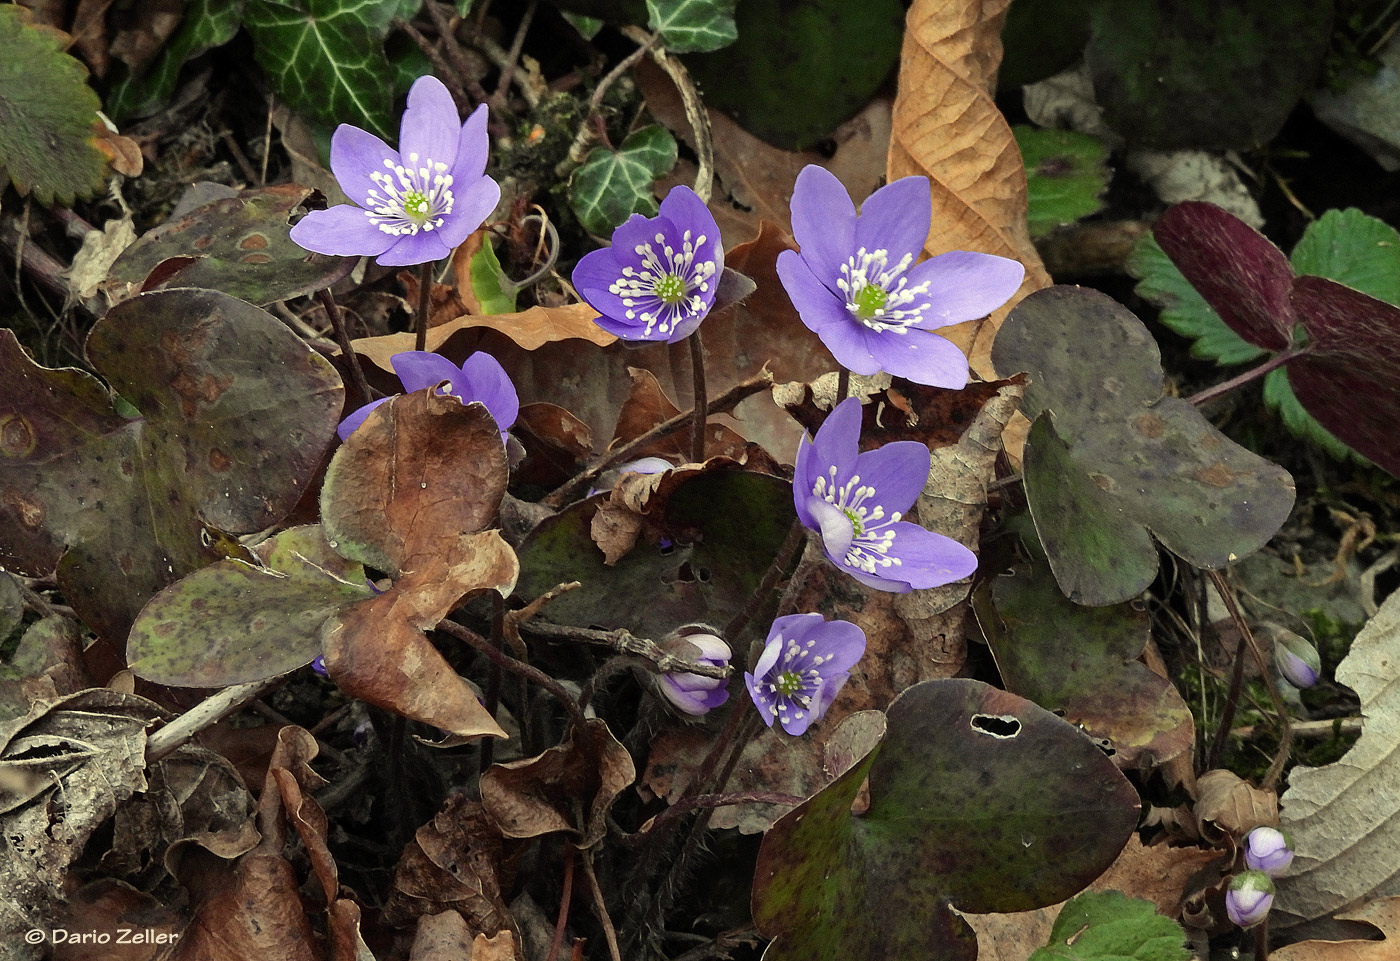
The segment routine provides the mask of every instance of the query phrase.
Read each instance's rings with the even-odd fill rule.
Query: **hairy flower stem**
[[[703,463],[705,459],[705,442],[707,415],[708,415],[705,370],[705,352],[698,328],[689,338],[693,391],[693,409],[691,459],[692,463]]]
[[[1305,345],[1301,347],[1292,347],[1277,354],[1260,365],[1230,379],[1191,396],[1188,400],[1193,406],[1200,407],[1221,397],[1248,383],[1261,378],[1292,360],[1309,352],[1310,347]]]
[[[1267,915],[1254,927],[1255,951],[1255,961],[1268,961],[1269,956],[1268,941],[1268,920]]]
[[[350,378],[352,388],[356,396],[351,398],[350,410],[356,409],[369,403],[375,399],[365,378],[358,356],[354,351],[343,317],[328,288],[317,291],[317,297],[326,312],[341,352],[341,356]]]
[[[426,339],[429,322],[430,295],[433,284],[433,263],[425,262],[420,266],[418,298],[415,327],[415,351],[426,351]]]
[[[849,396],[850,371],[843,366],[838,373],[836,392],[833,404],[833,407],[838,404]]]

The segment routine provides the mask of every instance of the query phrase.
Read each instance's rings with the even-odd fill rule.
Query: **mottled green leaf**
[[[1165,380],[1157,347],[1143,323],[1103,293],[1081,288],[1058,286],[1035,292],[1012,311],[993,346],[993,361],[999,371],[1027,371],[1032,377],[1021,407],[1029,418],[1052,411],[1033,434],[1026,462],[1025,485],[1031,512],[1061,590],[1074,602],[1098,606],[1126,601],[1148,586],[1156,572],[1156,557],[1146,532],[1194,566],[1215,570],[1253,552],[1269,540],[1287,518],[1295,496],[1289,473],[1229,440],[1184,399],[1164,396]]]
[[[1049,944],[1036,950],[1028,961],[1186,961],[1193,956],[1186,944],[1186,934],[1176,922],[1157,913],[1152,902],[1128,897],[1119,891],[1083,892],[1065,905],[1055,921]]]
[[[24,612],[24,601],[17,582],[8,572],[0,571],[0,646],[12,636],[21,624]]]
[[[745,0],[737,9],[738,41],[717,52],[687,55],[685,63],[704,93],[705,103],[730,115],[750,132],[785,149],[804,149],[831,135],[838,125],[866,104],[897,66],[904,29],[904,4],[899,0],[865,0],[859,4],[843,0]]]
[[[637,130],[626,138],[618,150],[597,147],[573,174],[569,182],[569,198],[572,209],[587,230],[598,235],[607,235],[633,213],[654,216],[659,207],[652,193],[652,183],[673,168],[677,159],[677,145],[671,134],[662,127],[653,125]]]
[[[970,961],[978,955],[974,932],[950,907],[976,913],[1024,911],[1052,904],[1082,890],[1113,861],[1136,825],[1140,805],[1136,791],[1089,739],[1067,722],[1024,699],[972,679],[926,680],[906,690],[889,707],[884,740],[829,786],[778,821],[762,840],[751,899],[754,920],[761,933],[775,938],[763,956],[769,961]],[[867,776],[870,807],[861,815],[850,810]]]
[[[146,604],[132,627],[127,646],[128,664],[139,677],[168,686],[222,687],[278,676],[306,665],[321,651],[321,629],[327,618],[342,606],[373,596],[360,566],[341,559],[327,544],[319,526],[291,528],[258,546],[263,566],[228,559],[198,570],[163,590]]]
[[[604,555],[589,534],[596,501],[583,501],[542,522],[521,545],[521,596],[533,597],[564,581],[577,580],[583,585],[552,602],[542,615],[563,624],[622,626],[640,636],[658,637],[691,620],[722,624],[741,609],[755,591],[794,518],[790,483],[778,477],[737,471],[709,471],[686,481],[671,494],[661,526],[668,541],[641,541],[612,567],[604,565]]]
[[[244,190],[238,196],[214,201],[144,234],[118,257],[104,286],[114,299],[122,299],[150,282],[151,287],[194,287],[214,289],[259,305],[305,295],[330,286],[348,274],[358,259],[312,254],[290,240],[287,224],[290,215],[311,193],[310,189],[291,184]]]
[[[1092,16],[1092,37],[1085,51],[1097,98],[1109,126],[1135,146],[1253,149],[1270,141],[1301,97],[1315,82],[1331,35],[1332,1],[1326,0],[1115,0],[1095,6]],[[1191,104],[1209,104],[1209,109],[1186,109]]]
[[[1057,227],[1075,222],[1096,212],[1103,206],[1102,195],[1108,185],[1107,150],[1102,141],[1094,137],[1072,131],[1041,129],[1023,125],[1012,127],[1026,170],[1029,202],[1028,225],[1033,238],[1043,237]]]
[[[390,138],[393,72],[381,46],[399,5],[393,0],[249,0],[243,21],[253,39],[256,61],[269,75],[280,97],[297,109],[330,125],[347,122],[386,138]]]
[[[342,411],[343,389],[333,367],[266,311],[215,291],[182,289],[141,294],[115,306],[93,328],[85,345],[89,361],[111,388],[80,369],[43,369],[32,362],[9,331],[0,331],[0,455],[0,565],[33,576],[57,573],[65,595],[89,627],[120,641],[144,602],[167,585],[220,557],[207,541],[207,526],[234,533],[265,529],[296,505],[323,456]],[[131,418],[117,410],[116,394],[140,412]]]
[[[93,144],[93,126],[101,102],[86,82],[87,71],[80,62],[63,52],[63,34],[31,25],[31,12],[19,5],[3,4],[0,8],[0,96],[0,175],[5,174],[22,195],[31,193],[40,205],[71,204],[75,198],[88,196],[102,186],[107,163]]]
[[[1092,608],[1073,604],[1060,593],[1048,568],[1044,564],[1018,563],[1011,575],[993,578],[992,591],[996,623],[982,623],[1006,690],[1028,698],[1079,726],[1113,752],[1114,762],[1124,769],[1155,767],[1190,748],[1195,737],[1192,716],[1173,684],[1138,662],[1152,629],[1146,611],[1129,604]],[[1036,436],[1036,457],[1044,456],[1041,436]],[[1043,431],[1047,415],[1037,419],[1035,431]]]
[[[179,28],[166,44],[152,68],[144,74],[127,78],[117,85],[106,101],[106,112],[117,119],[164,104],[174,92],[182,67],[190,60],[233,39],[241,25],[246,0],[191,0],[185,8],[184,17]]]
[[[1289,257],[1296,273],[1326,277],[1400,307],[1400,232],[1383,221],[1354,208],[1343,210],[1330,210],[1308,225]]]
[[[662,43],[671,51],[677,53],[703,52],[716,50],[734,42],[738,35],[734,17],[736,0],[646,0],[649,30],[660,33]]]

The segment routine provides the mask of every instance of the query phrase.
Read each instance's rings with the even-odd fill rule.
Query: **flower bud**
[[[1231,880],[1225,899],[1227,914],[1233,923],[1243,928],[1252,927],[1264,919],[1272,905],[1274,894],[1274,884],[1267,874],[1257,870],[1248,870],[1238,874]]]
[[[703,715],[726,702],[729,696],[726,679],[714,678],[687,672],[661,674],[658,680],[659,690],[668,701],[683,713],[694,716]],[[685,627],[659,645],[664,652],[698,663],[716,666],[727,666],[732,656],[731,649],[721,638],[709,633],[684,634]]]
[[[1275,633],[1274,642],[1274,653],[1277,666],[1282,675],[1292,684],[1300,688],[1312,687],[1318,680],[1321,672],[1321,665],[1319,653],[1313,645],[1297,634],[1287,630],[1280,630]]]
[[[1279,878],[1286,872],[1294,857],[1288,838],[1281,830],[1271,827],[1257,827],[1246,836],[1245,863],[1252,870],[1263,872],[1272,878]]]

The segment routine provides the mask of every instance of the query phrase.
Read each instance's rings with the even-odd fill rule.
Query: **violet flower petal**
[[[383,266],[408,266],[434,262],[448,256],[451,252],[436,231],[423,231],[398,238],[397,242],[377,258],[377,263]]]
[[[290,236],[293,241],[305,249],[319,253],[340,256],[373,256],[381,254],[397,242],[397,238],[382,232],[368,219],[361,208],[342,204],[323,210],[310,212],[291,228]]]
[[[909,274],[911,284],[929,283],[920,328],[930,330],[984,317],[1000,307],[1016,293],[1024,278],[1024,266],[1017,261],[998,256],[966,251],[952,251],[932,258],[912,268]]]
[[[459,152],[460,120],[456,106],[446,86],[434,76],[428,75],[415,80],[408,94],[406,110],[401,118],[399,152],[406,167],[433,162],[453,167]]]
[[[501,364],[491,355],[482,350],[471,355],[464,361],[461,372],[469,386],[471,399],[482,402],[488,409],[503,432],[513,426],[517,418],[520,405],[517,392],[509,376]]]
[[[386,159],[393,164],[399,163],[399,155],[376,135],[347,124],[340,124],[332,135],[330,158],[330,166],[338,184],[349,199],[362,207],[366,206],[367,197],[378,187],[370,177],[371,172],[384,172]],[[361,216],[368,220],[362,211]]]
[[[457,155],[451,167],[455,183],[467,183],[481,177],[485,170],[489,152],[489,136],[488,132],[489,112],[486,104],[480,104],[468,117],[460,127]]]
[[[807,165],[797,174],[791,206],[793,235],[802,250],[802,255],[820,278],[819,282],[836,292],[835,279],[840,276],[840,268],[855,251],[856,208],[844,186],[829,170],[815,165]]]
[[[931,218],[930,188],[926,177],[910,176],[892,182],[876,191],[862,204],[860,215],[855,224],[854,246],[849,253],[863,247],[870,251],[881,248],[889,251],[891,263],[896,263],[907,253],[913,261],[920,254],[928,235]]]
[[[406,393],[411,393],[431,387],[446,381],[455,382],[461,378],[461,369],[444,356],[428,351],[404,351],[391,356],[391,364]],[[454,389],[453,393],[461,400],[463,395]]]
[[[935,333],[911,327],[901,335],[892,337],[870,330],[861,330],[860,335],[867,350],[882,370],[918,383],[950,389],[960,389],[967,384],[969,377],[968,361],[962,351],[950,341]]]
[[[344,419],[337,428],[338,435],[343,442],[365,421],[373,410],[391,399],[386,397],[376,400],[357,409]]]

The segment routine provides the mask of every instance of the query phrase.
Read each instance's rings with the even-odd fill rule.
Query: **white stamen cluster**
[[[426,158],[420,159],[418,153],[409,153],[406,163],[397,163],[390,157],[383,161],[384,171],[373,171],[368,175],[376,185],[364,203],[366,215],[383,232],[396,236],[407,236],[440,228],[446,217],[452,213],[454,203],[453,180],[447,164]]]
[[[812,493],[843,512],[853,524],[853,538],[844,559],[847,564],[872,575],[877,567],[901,566],[900,558],[888,556],[897,535],[889,526],[901,520],[902,512],[894,512],[887,517],[883,507],[877,503],[867,507],[865,502],[876,495],[876,487],[861,483],[860,475],[853,475],[846,484],[838,486],[836,482],[837,467],[831,465],[826,476],[819,476],[814,484]]]
[[[771,704],[779,720],[785,722],[789,720],[803,720],[812,708],[814,700],[824,681],[819,668],[834,658],[834,653],[823,656],[812,653],[817,641],[810,639],[803,643],[793,640],[786,640],[778,636],[777,641],[783,646],[780,661],[763,678],[757,679],[756,686],[759,696]]]
[[[645,326],[641,336],[650,337],[654,329],[662,335],[669,335],[679,323],[706,309],[706,299],[700,295],[708,292],[716,271],[716,263],[700,254],[708,239],[702,234],[693,239],[691,230],[685,230],[679,251],[667,242],[665,235],[658,231],[651,242],[637,245],[633,251],[643,259],[641,267],[624,266],[620,277],[609,286],[609,291],[622,299],[627,321],[640,320]]]
[[[889,251],[883,248],[870,251],[862,247],[840,267],[841,275],[835,282],[846,298],[846,307],[854,319],[875,331],[892,331],[900,335],[919,324],[926,303],[923,299],[929,292],[928,281],[907,287],[908,278],[902,275],[913,264],[914,256],[908,253],[893,265],[889,264]],[[862,294],[870,287],[876,288],[880,293]]]

